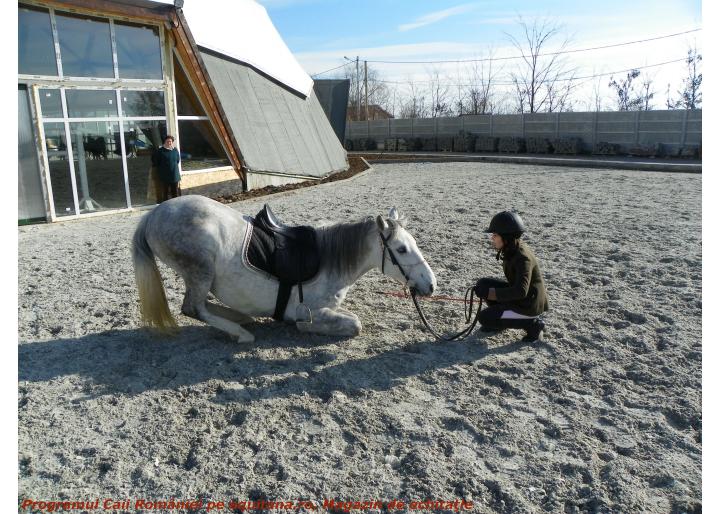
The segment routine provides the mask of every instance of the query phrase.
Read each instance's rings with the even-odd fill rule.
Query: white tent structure
[[[319,178],[348,168],[347,156],[324,113],[313,90],[313,81],[298,63],[277,32],[264,7],[253,0],[213,0],[209,3],[198,0],[187,0],[180,11],[198,48],[198,55],[231,132],[235,139],[245,168],[250,175],[249,186],[255,187],[280,181],[293,181],[294,177]],[[286,179],[269,179],[269,175]]]
[[[196,42],[200,46],[249,65],[274,79],[303,96],[310,96],[314,82],[302,68],[287,47],[271,21],[265,8],[253,0],[212,0],[209,5],[201,0],[187,0],[182,9]]]

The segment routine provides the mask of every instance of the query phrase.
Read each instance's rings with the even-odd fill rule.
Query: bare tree
[[[493,72],[493,50],[488,51],[488,60],[482,61],[475,61],[470,64],[467,77],[468,85],[466,89],[465,95],[467,102],[466,114],[486,114],[493,111],[493,105],[494,83],[495,75]]]
[[[364,101],[365,89],[364,75],[362,67],[358,83],[355,66],[345,66],[345,78],[350,80],[350,92],[348,102],[348,112],[352,114],[352,118],[356,120],[365,120],[365,115]],[[392,97],[392,93],[387,85],[382,79],[378,70],[368,65],[367,84],[368,92],[368,105],[377,105],[388,111]],[[357,111],[356,101],[358,93],[358,86],[360,89],[361,107],[359,112],[354,112]]]
[[[417,85],[413,80],[408,80],[408,93],[404,101],[401,102],[400,113],[400,118],[420,118],[427,117],[428,113],[425,96]]]
[[[547,112],[556,112],[571,111],[573,104],[571,94],[577,86],[574,81],[574,72],[569,78],[549,81],[545,83],[544,88],[547,101]]]
[[[560,53],[569,45],[569,38],[565,37],[553,53],[548,55],[542,55],[548,43],[560,37],[563,27],[555,22],[543,19],[534,19],[529,25],[521,17],[518,22],[523,31],[522,41],[509,34],[506,34],[512,43],[522,56],[522,61],[517,71],[511,73],[511,78],[517,98],[519,112],[540,112],[553,107],[551,98],[558,99],[558,90],[562,91],[563,87],[560,83],[566,81],[570,82],[575,70],[570,69]],[[567,97],[560,93],[559,98]]]
[[[517,102],[517,113],[524,113],[526,109],[526,104],[529,98],[529,95],[527,87],[524,81],[520,80],[517,76],[512,76],[511,78],[515,93]]]
[[[434,118],[437,117],[452,115],[452,110],[450,102],[450,93],[446,78],[436,67],[428,71],[428,90],[430,102],[430,117]]]
[[[666,91],[666,98],[665,105],[666,109],[671,110],[676,108],[677,106],[677,101],[673,100],[670,95],[671,85],[672,84],[668,83]]]
[[[603,107],[601,89],[601,83],[602,79],[598,77],[598,80],[593,83],[592,101],[592,105],[591,109],[595,109],[595,112],[600,112]]]
[[[679,92],[681,99],[677,102],[677,106],[687,109],[696,109],[702,102],[702,94],[700,90],[702,83],[702,73],[699,73],[700,62],[702,61],[702,55],[697,53],[697,47],[692,47],[688,49],[688,55],[685,61],[687,66],[687,75],[683,80],[683,90]]]
[[[396,112],[397,110],[397,105],[398,89],[397,85],[392,85],[394,86],[389,87],[391,93],[391,99],[388,105],[389,111],[393,118],[397,116]]]
[[[633,80],[637,78],[640,74],[640,70],[634,69],[629,72],[625,79],[616,80],[611,75],[611,80],[608,86],[613,89],[616,95],[617,107],[619,111],[624,111],[639,110],[644,103],[644,98],[634,90]]]
[[[515,92],[508,90],[497,89],[493,94],[493,98],[490,113],[495,114],[512,114],[518,112]]]
[[[456,83],[453,87],[454,93],[455,95],[452,106],[458,116],[461,116],[468,113],[468,97],[466,87],[463,83],[464,80],[459,68],[458,68],[454,79]]]
[[[640,98],[642,99],[642,103],[640,109],[647,111],[652,109],[650,102],[655,96],[655,91],[650,91],[653,86],[653,79],[647,77],[642,82],[642,86]]]

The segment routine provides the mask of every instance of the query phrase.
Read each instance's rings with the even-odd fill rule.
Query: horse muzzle
[[[435,289],[435,285],[432,282],[419,286],[415,284],[410,287],[410,289],[420,296],[431,296]]]

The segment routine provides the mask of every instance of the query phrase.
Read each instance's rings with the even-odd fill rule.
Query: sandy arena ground
[[[410,499],[473,500],[475,512],[701,512],[701,175],[465,163],[380,165],[356,179],[230,205],[244,213],[255,214],[266,200],[286,223],[354,220],[398,206],[438,278],[439,294],[460,295],[477,277],[503,275],[482,229],[495,212],[514,206],[528,225],[527,239],[538,257],[549,289],[546,344],[530,346],[518,342],[523,333],[511,330],[489,336],[477,333],[464,342],[437,343],[422,328],[409,300],[375,294],[400,288],[375,270],[359,280],[345,303],[365,324],[361,336],[351,339],[301,335],[294,327],[262,319],[249,326],[258,342],[242,346],[214,329],[179,315],[180,336],[162,340],[140,328],[130,249],[131,235],[142,213],[19,228],[19,499],[167,499],[372,500]],[[431,320],[448,330],[462,326],[461,303],[424,302]],[[178,314],[184,286],[170,269],[161,267],[172,310]]]

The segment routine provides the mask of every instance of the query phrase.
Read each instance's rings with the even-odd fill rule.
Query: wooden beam
[[[199,50],[196,45],[183,15],[181,11],[174,11],[172,17],[172,30],[176,43],[176,47],[186,69],[189,73],[189,80],[193,81],[201,98],[202,103],[208,107],[208,116],[217,128],[220,135],[229,154],[234,168],[239,177],[247,188],[246,169],[240,148],[230,128],[230,124],[225,114],[218,96],[209,79],[209,75],[200,57]]]
[[[171,13],[175,8],[171,5],[159,5],[158,7],[148,8],[124,4],[107,0],[31,0],[23,3],[31,5],[50,7],[62,10],[87,14],[97,16],[114,16],[127,18],[131,20],[142,21],[150,21],[164,23],[169,22]]]

